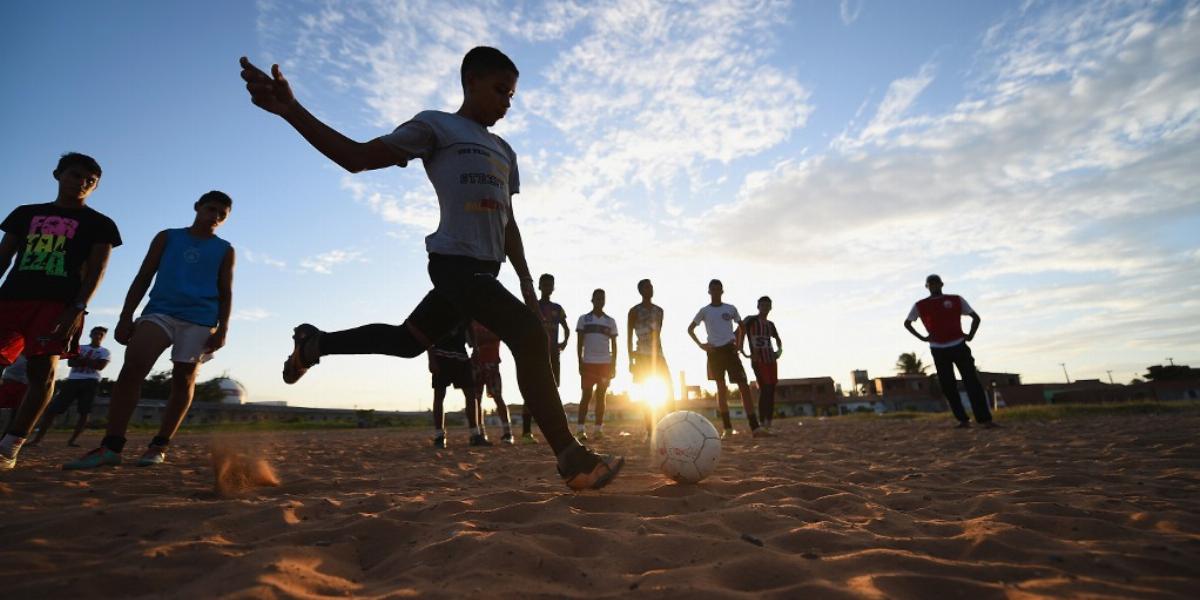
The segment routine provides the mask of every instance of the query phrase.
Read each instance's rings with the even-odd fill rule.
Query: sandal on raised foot
[[[303,324],[295,327],[293,336],[294,348],[292,353],[285,361],[283,369],[283,381],[287,384],[293,384],[297,381],[313,366],[319,363],[319,356],[310,363],[304,359],[304,349],[309,342],[316,342],[322,332],[314,326],[309,324]]]

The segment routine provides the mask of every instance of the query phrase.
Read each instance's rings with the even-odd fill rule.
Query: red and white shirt
[[[956,295],[944,294],[923,299],[914,304],[908,316],[907,321],[920,319],[929,335],[929,343],[931,348],[944,348],[957,345],[965,341],[965,335],[962,329],[961,319],[962,315],[971,315],[976,313],[963,298]]]
[[[743,320],[742,326],[748,342],[752,363],[772,363],[776,361],[775,351],[772,347],[772,338],[778,336],[774,323],[757,315],[753,315]]]

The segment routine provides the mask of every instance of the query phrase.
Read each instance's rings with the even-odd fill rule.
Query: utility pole
[[[1065,376],[1067,385],[1068,384],[1070,384],[1071,380],[1070,381],[1069,375],[1066,368],[1065,363],[1060,363],[1060,367],[1061,366]]]
[[[1110,384],[1114,384],[1113,378],[1112,375],[1112,370],[1107,370],[1106,372],[1110,381]]]

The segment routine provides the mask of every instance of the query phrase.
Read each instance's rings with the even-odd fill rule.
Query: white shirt
[[[427,175],[435,190],[440,210],[438,230],[426,237],[426,250],[431,253],[474,257],[481,260],[503,262],[505,233],[512,195],[519,192],[519,179],[515,152],[504,140],[480,124],[460,115],[438,111],[424,111],[379,139],[406,157],[422,159]],[[399,166],[405,166],[408,160],[401,160]]]
[[[736,339],[734,331],[734,323],[741,324],[741,318],[736,308],[732,305],[724,303],[714,307],[711,303],[701,308],[694,319],[693,324],[704,323],[707,336],[707,343],[714,347],[719,347],[734,343]]]
[[[592,312],[588,312],[578,319],[576,332],[580,335],[583,342],[583,362],[591,364],[610,364],[612,359],[610,340],[615,339],[618,335],[617,324],[613,318],[607,315],[595,316]]]
[[[27,363],[25,355],[21,353],[11,365],[3,369],[2,379],[8,380],[24,384],[28,384],[27,369]]]
[[[94,347],[89,344],[80,346],[79,351],[79,358],[84,358],[99,361],[106,361],[110,359],[110,351],[100,346]],[[69,372],[68,379],[90,379],[99,380],[101,376],[98,370],[87,367],[72,367]]]

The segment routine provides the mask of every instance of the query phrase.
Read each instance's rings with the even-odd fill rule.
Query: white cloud
[[[840,0],[839,9],[839,16],[844,25],[852,25],[859,17],[863,8],[864,0]]]
[[[1083,11],[1053,9],[999,27],[1020,41],[991,46],[1003,53],[974,95],[943,114],[910,115],[914,100],[933,78],[930,66],[892,84],[869,124],[836,140],[826,154],[783,162],[748,177],[737,199],[689,222],[695,235],[720,231],[715,241],[750,269],[833,284],[850,295],[874,297],[874,306],[906,307],[925,272],[943,271],[955,285],[1000,290],[980,308],[997,316],[1003,328],[993,333],[999,360],[1033,362],[1040,353],[1137,348],[1192,331],[1200,320],[1200,308],[1194,300],[1200,278],[1193,241],[1158,239],[1145,232],[1166,229],[1173,220],[1199,218],[1200,160],[1200,56],[1194,31],[1200,20],[1194,5],[1174,12],[1153,5],[1136,11],[1115,3]],[[1185,251],[1173,251],[1171,244],[1193,244]],[[1055,281],[1082,281],[1064,289]],[[1166,298],[1172,315],[1161,316]],[[1024,289],[1017,297],[1003,291]]]
[[[336,249],[303,259],[298,263],[301,269],[315,273],[327,275],[332,274],[334,266],[352,262],[366,262],[362,252],[357,250],[348,250]]]
[[[284,271],[287,267],[287,262],[277,259],[265,253],[257,252],[247,248],[240,248],[239,253],[243,259],[252,264],[261,264]]]
[[[258,307],[253,307],[249,308],[241,308],[234,310],[231,319],[237,321],[260,321],[274,316],[274,313],[265,309]]]

